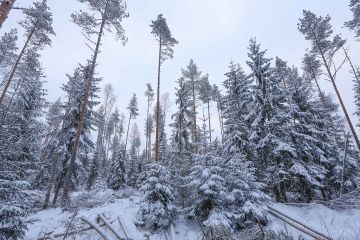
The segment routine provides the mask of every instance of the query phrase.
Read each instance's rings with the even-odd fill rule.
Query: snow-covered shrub
[[[146,170],[143,174],[145,175],[141,177],[145,180],[140,190],[145,191],[145,195],[144,199],[141,204],[137,216],[139,225],[140,225],[148,229],[155,230],[168,227],[171,224],[175,217],[176,212],[176,208],[174,205],[173,189],[171,186],[170,174],[168,170],[163,166],[158,163],[152,163],[147,166]]]

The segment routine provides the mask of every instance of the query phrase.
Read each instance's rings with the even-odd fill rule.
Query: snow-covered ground
[[[290,217],[295,219],[335,240],[360,240],[360,209],[355,210],[355,209],[350,210],[336,211],[328,208],[324,206],[315,204],[302,207],[295,207],[282,204],[275,204],[274,208],[289,216]],[[267,227],[275,231],[280,230],[284,230],[290,232],[297,240],[297,236],[301,235],[306,240],[311,240],[313,239],[299,232],[299,231],[278,219],[270,215],[271,222]]]
[[[135,224],[136,220],[136,216],[141,198],[141,193],[134,191],[123,192],[120,194],[109,191],[99,191],[90,193],[81,192],[73,194],[72,198],[76,200],[74,204],[79,204],[78,211],[72,212],[63,211],[59,208],[54,208],[40,211],[31,215],[28,219],[34,222],[28,226],[29,229],[26,235],[25,239],[33,240],[45,235],[43,233],[53,232],[53,234],[65,232],[70,220],[74,219],[73,223],[77,226],[83,228],[87,225],[80,221],[80,217],[84,217],[95,222],[97,215],[104,213],[106,217],[113,221],[112,226],[125,237],[117,220],[117,216],[121,221],[129,238],[136,240],[146,239],[148,235],[150,240],[172,239],[169,232],[162,232],[150,235],[150,233],[137,228]],[[335,240],[360,240],[360,210],[349,210],[338,212],[320,205],[312,205],[304,207],[295,207],[282,204],[274,204],[273,207],[293,218],[331,237]],[[202,234],[196,223],[181,217],[174,222],[175,234],[175,238],[179,240],[194,240],[201,239]],[[269,214],[270,224],[266,227],[272,230],[284,230],[293,234],[296,238],[301,234],[297,230],[270,215]],[[82,233],[82,235],[77,235],[76,239],[83,240],[99,239],[99,235],[93,230]],[[313,239],[303,235],[302,236],[307,240]],[[111,232],[107,229],[106,231],[111,237]]]

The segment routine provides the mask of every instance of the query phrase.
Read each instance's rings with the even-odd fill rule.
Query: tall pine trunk
[[[71,177],[73,172],[78,151],[79,143],[83,126],[85,121],[85,117],[88,105],[89,98],[92,84],[93,77],[96,65],[96,61],[98,56],[100,44],[104,29],[106,19],[105,18],[106,11],[107,5],[106,5],[97,41],[94,56],[91,65],[90,72],[86,80],[86,86],[83,104],[82,105],[82,109],[80,115],[78,127],[76,131],[76,135],[72,150],[70,163],[66,175],[65,179],[63,192],[64,196],[64,200],[63,204],[66,205],[69,201],[69,194],[71,182]]]
[[[0,29],[7,18],[9,13],[13,6],[15,2],[15,0],[3,0],[0,6]]]
[[[323,50],[318,42],[316,34],[312,31],[315,38],[315,42],[318,49],[320,53],[322,60],[327,72],[334,89],[343,111],[346,119],[350,128],[355,141],[358,149],[360,150],[360,142],[354,127],[348,113],[344,103],[338,90],[334,77],[331,72],[330,67],[326,60]]]
[[[0,105],[1,105],[4,99],[11,82],[14,76],[16,70],[25,52],[32,37],[36,29],[36,24],[35,24],[28,36],[26,41],[15,63],[12,69],[8,78],[5,82],[5,84],[4,88],[0,97]]]
[[[147,109],[146,126],[146,142],[145,140],[146,145],[145,154],[147,162],[149,161],[149,153],[148,153],[150,149],[149,148],[149,143],[148,145],[149,139],[149,113],[150,103],[150,99],[148,96],[147,103]]]
[[[210,114],[211,116],[210,111],[210,101],[207,102],[208,114],[208,118],[209,132],[209,137],[210,143],[212,142],[211,127],[211,123]]]
[[[195,81],[196,80],[192,79],[192,87],[193,103],[193,115],[194,113],[193,122],[194,125],[193,130],[193,142],[195,145],[195,153],[198,153],[197,135],[197,128],[196,119],[197,121],[196,112],[196,96]]]
[[[131,120],[132,116],[130,112],[129,119],[127,129],[126,137],[125,144],[125,155],[126,153],[128,140],[129,130]]]
[[[160,109],[160,79],[161,61],[161,47],[162,49],[161,36],[159,39],[159,48],[158,71],[158,75],[157,92],[157,96],[156,115],[156,127],[155,146],[155,161],[156,161],[160,160],[158,159],[159,139],[159,135]]]

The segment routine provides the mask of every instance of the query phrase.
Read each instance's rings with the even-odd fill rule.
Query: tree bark
[[[97,41],[94,55],[89,75],[86,80],[86,86],[84,100],[81,111],[80,116],[78,128],[77,128],[75,140],[73,145],[70,163],[69,167],[66,174],[63,191],[64,195],[64,200],[63,204],[66,205],[69,200],[69,195],[71,180],[71,176],[74,168],[75,162],[77,155],[81,134],[85,120],[85,115],[87,110],[90,93],[91,89],[92,81],[96,65],[96,62],[99,51],[100,44],[104,29],[106,19],[104,15],[106,14],[107,4],[106,4],[100,29]]]
[[[7,18],[9,13],[13,6],[15,2],[15,0],[3,0],[0,6],[0,29]]]
[[[11,71],[9,77],[5,83],[5,84],[4,88],[0,97],[0,105],[1,105],[5,97],[7,91],[14,76],[16,70],[24,54],[31,39],[36,29],[36,25],[35,25],[28,36],[26,41]]]
[[[158,159],[159,139],[159,135],[160,109],[160,79],[161,61],[161,47],[162,49],[161,36],[159,39],[159,49],[158,70],[158,74],[157,93],[157,97],[156,116],[156,128],[155,147],[155,161],[156,161],[160,160]]]

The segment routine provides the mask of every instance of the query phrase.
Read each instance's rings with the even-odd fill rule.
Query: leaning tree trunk
[[[3,0],[0,6],[0,29],[7,18],[9,13],[13,6],[15,2],[15,0]]]
[[[43,207],[43,209],[46,209],[48,206],[50,200],[50,196],[52,188],[54,184],[56,172],[57,162],[58,164],[59,155],[57,152],[52,162],[51,171],[50,181],[48,186]]]
[[[356,81],[360,83],[360,79],[355,68],[355,67],[352,62],[348,54],[348,53],[344,47],[342,47],[345,54],[346,58],[348,61],[351,67],[353,73],[356,80]]]
[[[209,137],[210,143],[212,142],[211,127],[210,111],[210,101],[207,102],[208,114],[208,118],[209,132]]]
[[[313,34],[315,38],[316,45],[319,51],[325,67],[332,84],[343,111],[346,119],[350,128],[355,141],[358,149],[360,150],[360,142],[354,127],[348,113],[344,103],[338,90],[334,77],[331,72],[330,67],[327,62],[323,50],[320,46],[319,42],[318,42],[316,34],[313,31]]]
[[[16,70],[25,52],[32,37],[36,29],[36,23],[30,32],[24,45],[13,67],[7,80],[6,82],[5,80],[5,85],[1,95],[0,98],[0,105],[1,105],[5,97],[7,91],[14,76]]]
[[[94,56],[92,61],[91,66],[90,72],[86,80],[86,86],[83,104],[82,105],[82,109],[80,115],[78,128],[77,128],[75,140],[73,145],[69,167],[66,174],[63,191],[64,195],[64,204],[67,204],[69,200],[69,195],[71,180],[71,176],[73,172],[76,158],[78,150],[81,134],[85,120],[85,117],[88,105],[89,98],[91,89],[92,81],[96,65],[96,62],[99,51],[100,44],[104,29],[105,23],[105,15],[103,17],[98,37],[95,50]],[[105,10],[106,11],[106,5]]]
[[[157,93],[157,97],[156,116],[156,124],[155,149],[155,161],[156,161],[160,160],[158,159],[159,139],[159,135],[160,109],[160,79],[161,61],[161,47],[162,49],[161,36],[159,39],[159,49],[158,70],[158,74]]]

